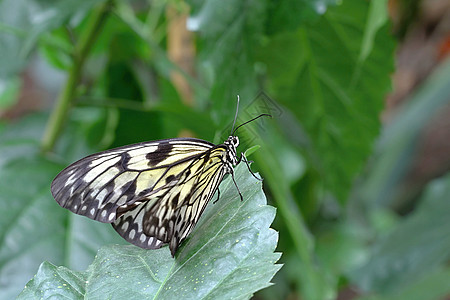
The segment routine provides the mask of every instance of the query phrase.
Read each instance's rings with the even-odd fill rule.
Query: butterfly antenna
[[[237,130],[238,129],[244,125],[249,123],[261,117],[266,116],[271,117],[272,119],[272,115],[263,113],[256,117],[248,121],[247,121],[244,123],[235,128],[233,132],[232,130],[231,136],[232,134],[232,137]]]
[[[234,131],[233,130],[237,119],[239,106],[239,95],[237,95],[237,106],[234,120],[231,131],[231,134],[229,135],[233,135]]]

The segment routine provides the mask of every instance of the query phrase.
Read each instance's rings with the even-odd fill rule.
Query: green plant
[[[37,275],[21,294],[23,298],[61,293],[71,297],[99,298],[97,292],[119,297],[124,293],[137,298],[156,294],[163,296],[165,288],[177,291],[189,289],[191,298],[202,294],[206,298],[248,297],[268,284],[277,269],[274,251],[276,234],[268,228],[273,218],[273,210],[267,206],[260,187],[254,183],[245,168],[238,168],[242,184],[249,190],[244,202],[250,204],[252,210],[244,211],[232,186],[216,205],[211,205],[195,232],[182,247],[178,259],[187,259],[200,244],[216,245],[196,256],[197,264],[185,264],[178,272],[166,249],[146,251],[123,245],[100,247],[112,243],[124,243],[108,225],[98,224],[65,211],[51,198],[49,184],[58,171],[75,160],[96,151],[141,141],[188,135],[221,144],[229,131],[238,93],[241,100],[239,123],[259,113],[271,113],[275,118],[243,128],[239,135],[242,141],[241,151],[257,144],[262,146],[250,156],[255,162],[252,167],[261,173],[270,204],[279,209],[273,225],[280,233],[279,250],[285,265],[274,279],[276,285],[257,294],[261,298],[285,297],[294,293],[305,299],[334,299],[341,288],[356,287],[381,299],[414,293],[414,287],[424,293],[430,286],[425,275],[430,274],[441,280],[448,274],[444,254],[423,277],[405,277],[402,283],[385,290],[376,275],[368,258],[372,252],[395,261],[399,258],[388,254],[391,240],[403,232],[409,232],[420,212],[408,218],[395,215],[388,205],[375,205],[388,190],[386,182],[398,171],[390,162],[402,158],[410,143],[382,143],[386,147],[373,146],[381,130],[379,119],[384,97],[390,88],[390,74],[393,70],[394,41],[390,34],[385,1],[253,1],[155,1],[95,0],[29,1],[1,0],[0,9],[0,107],[12,106],[23,84],[20,72],[29,69],[33,55],[65,76],[52,111],[34,114],[0,126],[0,208],[5,214],[0,220],[0,297],[10,298],[18,294],[43,261]],[[218,225],[260,216],[262,221],[243,226],[242,234],[254,237],[258,229],[270,242],[254,249],[263,251],[262,263],[242,260],[241,252],[224,260],[224,265],[214,266],[217,276],[205,280],[209,256],[237,239],[203,232],[205,224],[215,219]],[[189,28],[194,31],[190,46],[197,50],[190,58],[192,69],[183,69],[169,57],[169,26],[173,16],[189,16]],[[147,263],[162,265],[152,284],[136,279]],[[388,158],[375,168],[365,165],[372,153]],[[138,272],[122,276],[115,265]],[[188,93],[175,83],[174,74],[188,87]],[[236,273],[226,271],[228,262],[236,263]],[[151,266],[143,276],[148,281],[156,266]],[[439,295],[446,295],[443,283],[435,289]],[[244,279],[250,284],[236,286],[233,282]],[[429,89],[448,93],[443,85]],[[398,133],[414,121],[408,119]],[[51,75],[44,72],[40,76],[43,80]],[[437,75],[442,82],[450,76]],[[211,288],[214,280],[220,281],[216,288]],[[423,264],[426,251],[418,258]],[[200,294],[203,285],[208,292]]]

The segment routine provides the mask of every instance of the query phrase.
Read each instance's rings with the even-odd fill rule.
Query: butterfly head
[[[224,144],[227,148],[227,160],[233,164],[234,165],[236,165],[238,162],[237,156],[236,149],[239,145],[239,138],[236,136],[229,136],[227,140],[224,143]]]

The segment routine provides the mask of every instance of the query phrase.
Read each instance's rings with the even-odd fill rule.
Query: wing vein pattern
[[[54,180],[51,187],[53,196],[59,204],[75,213],[106,223],[111,223],[115,230],[126,240],[142,248],[155,249],[168,243],[173,256],[182,241],[187,237],[194,227],[206,206],[216,191],[225,174],[230,172],[227,166],[227,147],[223,145],[215,145],[206,141],[190,138],[177,138],[158,141],[141,143],[112,149],[85,157],[64,169]]]

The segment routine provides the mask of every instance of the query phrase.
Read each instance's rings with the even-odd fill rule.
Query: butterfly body
[[[106,223],[111,223],[114,228],[125,240],[142,248],[156,249],[168,243],[173,256],[178,247],[194,228],[206,206],[217,190],[225,174],[233,174],[233,168],[240,162],[235,151],[240,141],[236,136],[230,136],[223,144],[217,145],[203,140],[191,138],[178,138],[147,142],[116,148],[88,156],[72,164],[59,173],[52,183],[51,190],[54,198],[61,206],[81,215]]]

